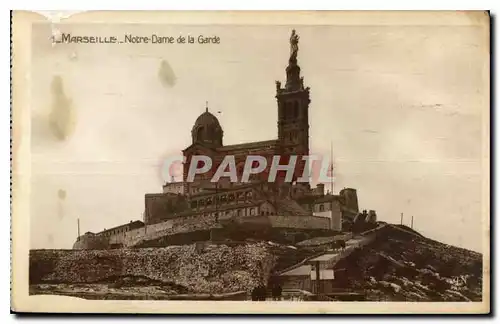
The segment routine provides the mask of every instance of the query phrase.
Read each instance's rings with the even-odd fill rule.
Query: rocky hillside
[[[340,237],[319,237],[309,239],[293,246],[265,241],[253,241],[206,243],[155,248],[140,248],[105,250],[30,250],[30,293],[35,294],[61,294],[91,298],[134,299],[152,299],[191,298],[196,294],[233,294],[231,298],[240,298],[257,286],[268,283],[272,275],[309,258],[337,248],[332,245]],[[369,236],[376,235],[374,240],[337,261],[333,266],[335,270],[335,289],[363,292],[367,301],[480,301],[482,297],[482,254],[440,243],[425,237],[407,227],[381,224],[376,230],[370,231]],[[228,297],[220,295],[221,300]]]
[[[175,293],[213,293],[246,291],[262,283],[267,278],[275,263],[276,258],[269,250],[269,246],[264,243],[251,243],[242,245],[231,246],[225,245],[205,245],[197,244],[159,248],[98,250],[30,250],[30,285],[71,284],[93,284],[106,283],[116,288],[122,286],[131,281],[137,282],[138,278],[145,278],[147,284],[159,284],[166,285]]]
[[[389,225],[377,234],[377,239],[369,245],[352,253],[349,257],[335,264],[338,274],[345,272],[343,285],[351,289],[362,290],[366,292],[368,300],[415,301],[482,301],[482,255],[478,253],[438,242],[427,238],[404,226]]]

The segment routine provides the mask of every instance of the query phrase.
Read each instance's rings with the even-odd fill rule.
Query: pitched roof
[[[128,226],[138,228],[136,227],[140,227],[144,226],[144,223],[142,221],[136,220],[137,221],[132,221],[129,223],[128,223],[113,227],[113,228],[106,229],[102,231],[97,233],[97,235],[109,232],[117,229],[124,228]]]
[[[216,151],[224,152],[236,150],[248,149],[263,148],[273,148],[277,146],[278,140],[266,140],[268,141],[263,141],[244,143],[231,145],[227,145],[216,149],[218,150]]]

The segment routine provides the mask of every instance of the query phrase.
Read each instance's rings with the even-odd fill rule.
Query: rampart
[[[216,223],[215,216],[209,215],[204,216],[198,215],[192,216],[178,217],[163,222],[145,226],[140,228],[117,234],[106,237],[102,237],[97,235],[87,238],[84,244],[75,244],[74,249],[105,249],[113,247],[130,247],[138,245],[146,241],[152,241],[163,237],[186,233],[202,231],[207,231],[214,228],[219,228],[222,226]],[[328,230],[330,226],[330,220],[324,217],[295,215],[291,216],[271,215],[258,215],[254,216],[244,216],[234,218],[237,223],[249,223],[266,226],[273,228],[284,228],[308,230],[316,230],[314,229]],[[221,223],[229,219],[220,218]]]

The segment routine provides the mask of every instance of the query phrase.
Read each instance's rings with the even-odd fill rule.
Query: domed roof
[[[192,137],[193,143],[202,143],[206,145],[217,147],[222,146],[222,141],[223,133],[222,128],[217,118],[213,114],[209,112],[207,107],[205,112],[200,115],[196,120],[194,125],[192,129]]]
[[[206,126],[204,127],[211,126],[217,126],[215,127],[221,128],[220,124],[217,118],[211,113],[207,110],[203,113],[197,118],[193,127],[193,129],[195,129],[201,126]]]

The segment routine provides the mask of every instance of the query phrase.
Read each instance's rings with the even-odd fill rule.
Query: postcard
[[[12,14],[12,310],[18,312],[125,313],[186,313],[405,314],[420,313],[485,314],[490,312],[490,14],[481,11],[383,12],[278,12],[83,12],[54,17],[35,12],[19,11]]]

